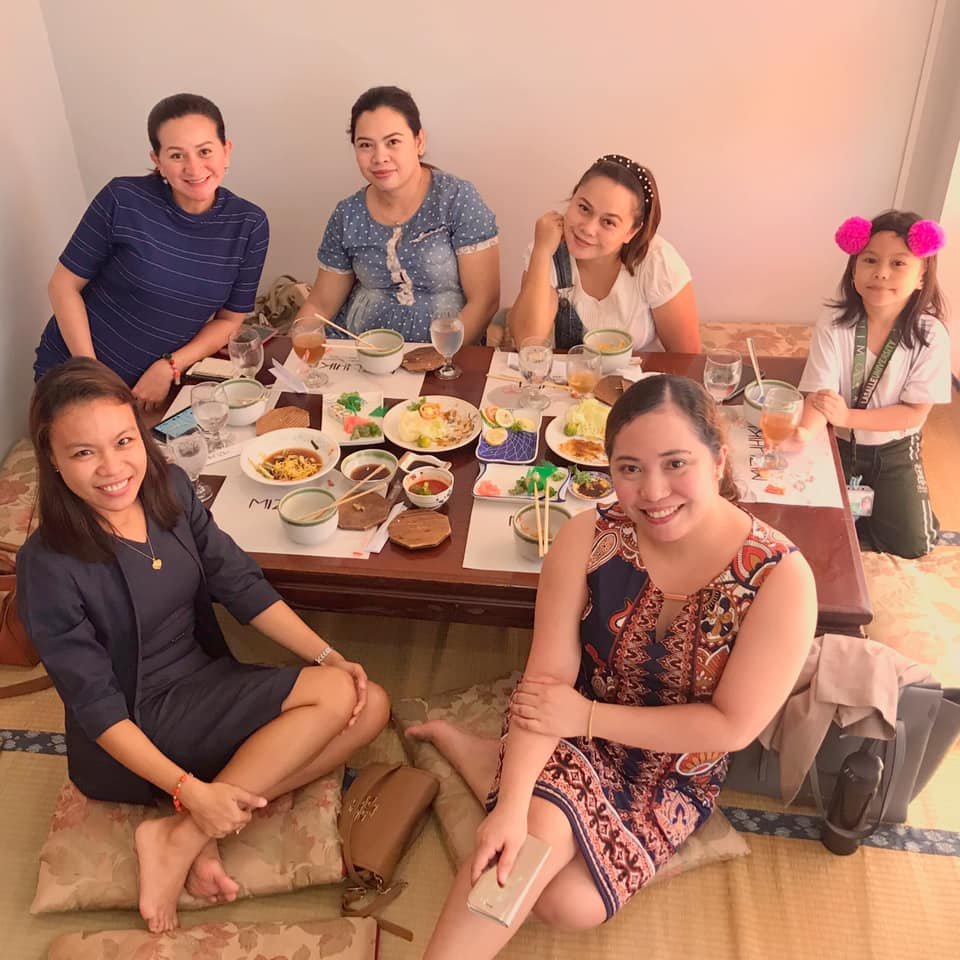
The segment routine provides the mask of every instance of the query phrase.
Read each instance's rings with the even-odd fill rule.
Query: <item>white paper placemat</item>
[[[499,350],[493,353],[485,384],[481,405],[481,409],[488,404],[497,402],[496,393],[512,386],[510,382],[490,377],[490,374],[506,374],[519,377],[518,354]],[[544,417],[561,416],[574,401],[568,391],[546,386],[543,392],[550,401],[550,405],[541,412]],[[565,377],[566,365],[562,359],[554,358],[551,376]],[[494,393],[494,399],[489,399],[490,393]],[[517,388],[522,388],[522,384],[517,384]],[[510,406],[520,406],[518,402]]]
[[[424,373],[413,373],[400,368],[390,374],[378,376],[366,373],[362,368],[354,350],[347,347],[328,350],[320,366],[329,378],[329,383],[310,392],[336,395],[344,391],[379,392],[387,399],[414,399],[420,396],[424,381]],[[304,368],[292,349],[283,366],[300,376]],[[428,345],[411,343],[406,345],[404,352],[419,347]]]
[[[828,437],[825,430],[821,431],[800,451],[786,453],[787,469],[780,475],[770,475],[763,467],[764,446],[761,431],[744,420],[741,406],[722,408],[727,422],[728,444],[735,478],[741,490],[743,502],[765,502],[791,505],[840,508],[843,504],[843,493],[838,480]]]

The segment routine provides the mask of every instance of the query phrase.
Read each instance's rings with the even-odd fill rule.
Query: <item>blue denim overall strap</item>
[[[553,256],[553,260],[557,279],[558,309],[555,318],[555,346],[559,349],[566,350],[575,345],[583,342],[584,328],[572,300],[574,287],[572,267],[570,255],[564,240],[561,241]]]

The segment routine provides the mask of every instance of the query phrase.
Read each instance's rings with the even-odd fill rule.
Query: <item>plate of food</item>
[[[271,431],[254,438],[243,446],[240,458],[240,466],[246,476],[263,484],[275,487],[292,487],[303,483],[315,481],[333,469],[337,464],[340,453],[339,445],[323,432],[306,427],[295,427]]]
[[[552,451],[570,462],[585,466],[609,466],[603,443],[610,407],[594,398],[588,398],[570,406],[563,415],[554,418],[548,425],[545,432],[545,440]]]
[[[537,455],[541,417],[539,412],[525,409],[512,410],[489,403],[480,412],[484,427],[477,445],[476,456],[481,462],[523,464],[533,462]]]
[[[342,393],[337,396],[323,395],[322,430],[342,446],[365,445],[380,443],[384,441],[383,426],[385,411],[382,394],[378,392],[363,392],[351,391]]]
[[[492,463],[481,463],[479,473],[473,488],[473,496],[479,499],[528,502],[533,500],[534,483],[542,494],[545,482],[549,488],[550,500],[560,502],[565,500],[571,473],[568,468],[546,463],[531,467]]]
[[[387,412],[383,420],[383,430],[387,439],[401,448],[417,452],[428,450],[452,450],[463,446],[475,439],[481,431],[481,419],[479,411],[471,404],[456,397],[436,396],[425,396],[410,402],[399,402]]]
[[[616,495],[609,475],[596,471],[578,471],[573,472],[569,486],[570,493],[580,499],[596,502],[615,499]]]

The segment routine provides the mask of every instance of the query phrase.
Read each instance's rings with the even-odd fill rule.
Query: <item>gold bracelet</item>
[[[592,741],[593,737],[592,728],[593,726],[594,714],[597,703],[594,699],[591,703],[588,720],[587,731],[587,739]]]

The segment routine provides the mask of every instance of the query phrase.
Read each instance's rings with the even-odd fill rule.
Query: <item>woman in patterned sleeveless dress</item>
[[[436,720],[409,729],[408,735],[432,741],[461,773],[491,811],[478,830],[474,858],[460,869],[428,948],[426,957],[493,957],[532,909],[543,920],[568,928],[587,928],[607,920],[633,896],[711,813],[727,769],[727,753],[750,744],[786,700],[805,659],[816,625],[816,593],[808,564],[785,537],[738,507],[717,409],[699,385],[683,377],[658,376],[637,382],[615,405],[608,419],[606,446],[618,502],[606,511],[581,513],[562,529],[544,564],[538,592],[532,648],[525,673],[513,697],[500,745]],[[553,848],[509,929],[468,912],[466,898],[472,884],[499,853],[498,880],[505,882],[528,831]]]

